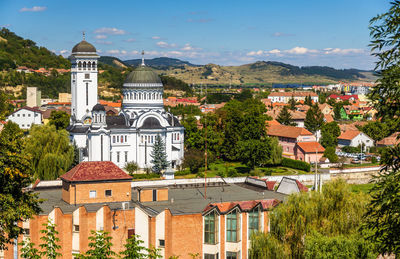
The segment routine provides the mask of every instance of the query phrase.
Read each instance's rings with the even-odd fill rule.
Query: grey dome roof
[[[163,128],[160,123],[159,120],[153,117],[150,117],[146,119],[145,120],[140,128],[141,129],[158,129]]]
[[[160,84],[162,83],[160,78],[154,71],[154,70],[146,66],[139,66],[139,67],[132,71],[127,77],[124,83],[145,83]]]
[[[72,50],[72,53],[83,52],[92,52],[96,53],[96,48],[91,44],[84,40],[82,40],[82,41],[74,46]]]
[[[105,111],[105,110],[104,106],[98,103],[93,107],[92,111]]]

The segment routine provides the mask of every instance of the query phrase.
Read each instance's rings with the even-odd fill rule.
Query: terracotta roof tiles
[[[312,141],[314,142],[298,142],[297,145],[306,153],[315,153],[317,149],[318,154],[319,153],[323,153],[325,150],[325,148],[319,143],[315,141],[316,142]]]
[[[337,138],[340,139],[351,140],[357,136],[357,135],[361,133],[360,132],[359,130],[349,130],[342,132],[340,136]]]
[[[296,138],[302,135],[313,135],[311,132],[304,128],[291,126],[279,125],[272,125],[267,128],[267,134],[270,136],[284,137],[291,138]]]

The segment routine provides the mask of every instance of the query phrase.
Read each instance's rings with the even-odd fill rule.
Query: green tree
[[[297,103],[293,97],[293,96],[289,99],[288,104],[289,104],[289,108],[290,110],[294,110],[296,109],[296,105]]]
[[[278,138],[274,137],[272,138],[270,138],[270,146],[269,157],[267,161],[267,164],[272,165],[277,165],[281,164],[282,160],[282,155],[283,149],[281,145],[279,143]]]
[[[117,255],[116,254],[113,250],[112,252],[112,247],[113,243],[111,242],[112,238],[109,234],[108,232],[102,231],[95,231],[91,230],[91,236],[89,236],[89,250],[83,255],[79,255],[79,258],[98,259],[103,259],[114,258],[112,257]]]
[[[314,104],[316,105],[311,106],[309,110],[307,111],[306,116],[304,123],[305,128],[310,131],[310,132],[315,133],[319,130],[320,130],[324,123],[324,117],[321,111],[318,106],[318,104]]]
[[[153,246],[153,248],[152,246],[149,250],[148,248],[148,258],[151,259],[155,259],[162,258],[161,254],[160,253],[160,249],[157,249],[157,248]]]
[[[31,130],[29,138],[27,140],[26,151],[32,156],[31,165],[36,177],[42,180],[52,180],[57,178],[69,169],[74,159],[74,148],[69,142],[69,133],[65,130],[56,130],[54,125],[34,125]]]
[[[390,130],[388,125],[385,123],[384,123],[377,121],[373,121],[369,122],[365,125],[361,127],[362,132],[363,132],[370,137],[375,141],[378,141],[386,137],[390,134]]]
[[[54,259],[61,256],[61,253],[57,252],[62,248],[59,244],[60,240],[58,237],[58,232],[55,228],[55,224],[48,221],[49,222],[43,224],[44,227],[45,225],[45,229],[41,230],[40,232],[45,235],[40,238],[43,242],[43,243],[39,245],[41,249],[40,254],[42,258]]]
[[[329,146],[325,149],[324,154],[324,156],[329,159],[330,162],[334,163],[338,162],[338,156],[336,155],[336,151],[335,147],[331,146]]]
[[[189,116],[183,120],[182,121],[182,125],[184,126],[185,130],[185,148],[190,149],[194,148],[195,149],[201,149],[203,145],[203,141],[201,133],[197,126],[197,119],[193,116]]]
[[[392,121],[399,122],[400,114],[400,95],[398,83],[400,79],[400,25],[399,21],[400,11],[400,1],[397,0],[392,2],[389,10],[385,13],[375,16],[370,22],[370,33],[372,40],[370,45],[372,49],[373,55],[377,57],[376,69],[378,73],[379,77],[377,81],[377,86],[372,89],[369,96],[378,112],[377,115],[383,122]],[[400,145],[398,144],[393,147],[387,149],[382,156],[381,164],[383,165],[382,170],[376,179],[370,194],[371,200],[366,215],[366,222],[365,229],[367,229],[372,233],[367,238],[376,244],[378,251],[382,254],[395,254],[397,259],[400,255],[400,223],[399,219],[400,207]]]
[[[250,237],[251,241],[251,246],[249,250],[249,258],[251,259],[266,258],[283,259],[287,258],[285,248],[282,242],[278,240],[272,235],[268,233],[258,233],[254,234]]]
[[[252,99],[253,95],[251,90],[244,88],[246,89],[242,89],[242,91],[238,94],[235,96],[235,99],[241,102],[243,102],[247,100],[248,99]]]
[[[204,159],[204,152],[200,150],[194,149],[188,149],[185,153],[184,159],[183,162],[183,167],[185,168],[189,168],[190,172],[194,174],[196,174],[199,170],[204,164],[205,160]]]
[[[291,115],[287,106],[284,106],[280,112],[276,120],[281,124],[283,125],[292,126],[296,126],[296,124],[293,120],[292,115]]]
[[[65,111],[59,110],[53,110],[50,115],[49,122],[50,125],[54,125],[55,126],[57,130],[64,129],[66,129],[69,124],[70,120],[70,115],[68,115]]]
[[[13,107],[12,106],[9,102],[8,103],[9,97],[2,91],[0,91],[0,120],[4,120],[11,112]]]
[[[120,254],[122,258],[137,259],[146,259],[148,255],[144,252],[149,251],[142,245],[145,241],[140,240],[138,235],[132,235],[127,241],[125,245],[124,244],[125,249]]]
[[[76,144],[75,140],[74,139],[73,146],[73,151],[74,155],[73,156],[73,160],[68,170],[72,169],[74,167],[80,163],[80,151],[77,145]]]
[[[310,106],[312,106],[312,99],[310,95],[306,96],[305,99],[304,104]]]
[[[26,189],[33,180],[30,168],[30,157],[25,151],[25,140],[23,132],[14,122],[7,122],[0,134],[0,223],[0,250],[5,250],[7,243],[12,243],[15,238],[24,230],[14,222],[27,220],[40,212],[38,195]]]
[[[136,162],[132,161],[127,163],[126,162],[124,169],[131,175],[136,171],[138,170],[138,166]]]
[[[24,240],[20,243],[19,244],[21,247],[21,256],[22,258],[31,259],[38,259],[42,258],[40,257],[38,249],[34,247],[34,243],[31,242],[30,238],[26,238],[28,239]]]
[[[337,102],[339,103],[336,103],[333,105],[334,117],[335,120],[339,120],[342,119],[341,115],[341,111],[343,107],[343,103],[341,102]]]
[[[252,139],[238,142],[238,145],[240,149],[239,152],[239,158],[241,162],[254,169],[256,165],[259,166],[267,163],[267,161],[269,157],[270,143],[269,138],[265,138],[267,139],[259,139],[261,140]]]
[[[341,133],[340,128],[336,122],[331,122],[324,124],[321,129],[321,139],[320,141],[322,146],[326,148],[329,147],[335,147],[338,145],[338,141],[337,139],[340,135]]]
[[[154,143],[152,151],[150,155],[152,158],[151,163],[153,164],[152,169],[153,172],[160,174],[162,170],[164,170],[168,167],[169,163],[167,160],[167,156],[165,148],[165,145],[159,134],[155,138],[155,143]]]

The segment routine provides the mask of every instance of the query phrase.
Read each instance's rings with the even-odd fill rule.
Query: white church
[[[71,121],[68,129],[71,140],[75,142],[81,152],[81,161],[112,161],[122,169],[127,162],[136,162],[140,168],[151,168],[151,155],[156,136],[160,135],[166,147],[167,158],[172,168],[182,163],[184,152],[184,128],[172,114],[164,110],[163,101],[163,85],[158,75],[150,68],[145,65],[142,57],[142,64],[128,75],[123,85],[123,98],[121,110],[118,116],[107,116],[104,107],[98,103],[97,66],[99,57],[94,46],[84,40],[73,47],[71,57],[71,92],[72,96],[71,113]]]

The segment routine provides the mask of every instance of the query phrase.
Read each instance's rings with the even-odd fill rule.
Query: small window
[[[117,152],[117,162],[120,162],[120,152]]]
[[[90,79],[90,74],[88,73],[85,74],[85,79]]]
[[[25,236],[29,236],[30,234],[30,229],[29,228],[25,228],[23,229],[23,233]]]
[[[125,135],[125,142],[127,142],[127,135]]]
[[[218,254],[204,254],[204,259],[218,259]]]
[[[20,117],[20,114],[17,114],[17,117]]]
[[[94,190],[90,190],[89,195],[90,198],[96,198],[97,194],[98,193]]]
[[[23,127],[26,125],[22,124],[22,128]]]
[[[31,114],[28,114],[28,117],[31,117]]]
[[[25,117],[25,114],[22,114],[23,117]]]
[[[152,198],[153,201],[157,201],[157,191],[155,188],[153,191],[153,198],[152,196],[153,200]]]
[[[128,162],[128,151],[125,151],[125,162]]]
[[[79,225],[73,225],[73,232],[79,232]]]
[[[135,235],[135,229],[128,229],[127,237],[128,239]]]
[[[159,239],[159,246],[161,247],[165,247],[165,240],[163,239]]]
[[[107,197],[111,197],[112,195],[112,190],[105,190],[105,196]]]
[[[113,143],[117,142],[116,141],[116,139],[114,135],[113,137]]]

